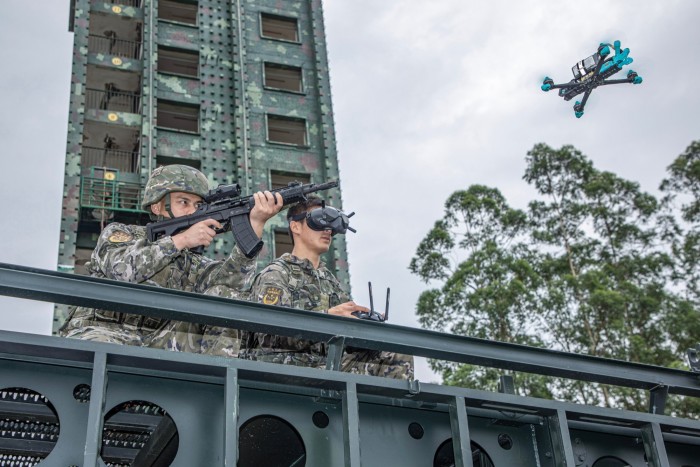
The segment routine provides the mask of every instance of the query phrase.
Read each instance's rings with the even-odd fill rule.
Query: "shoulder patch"
[[[280,301],[280,297],[282,293],[282,289],[275,287],[267,287],[264,291],[263,295],[262,302],[267,305],[275,305]]]
[[[127,232],[123,231],[117,231],[115,232],[109,236],[108,241],[111,243],[122,243],[131,241],[133,239],[133,235]]]

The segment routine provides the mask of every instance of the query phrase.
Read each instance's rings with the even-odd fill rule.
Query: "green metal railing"
[[[116,174],[113,179],[102,177],[85,176],[81,177],[80,194],[80,204],[81,208],[113,211],[132,212],[141,212],[139,204],[141,199],[142,189],[140,184],[134,182],[120,181]],[[109,177],[114,173],[106,170],[105,175]]]
[[[104,465],[100,459],[115,451],[113,428],[121,423],[109,414],[126,401],[133,401],[121,421],[153,427],[131,458],[153,456],[168,451],[161,435],[179,432],[179,447],[172,466],[266,465],[269,454],[283,452],[292,443],[264,429],[281,420],[293,427],[304,455],[303,460],[295,451],[287,465],[365,467],[371,466],[546,467],[620,466],[645,467],[695,467],[700,446],[700,421],[662,415],[663,410],[648,414],[499,393],[244,360],[0,331],[0,389],[13,397],[0,395],[0,411],[18,413],[24,425],[16,427],[16,433],[59,433],[56,444],[33,452],[46,456],[45,465]],[[328,342],[336,356],[347,345],[630,387],[700,398],[698,373],[554,351],[304,311],[10,265],[0,264],[0,295],[109,309],[161,318],[269,332]],[[0,447],[36,444],[37,440],[20,440],[6,433],[0,436]],[[32,426],[31,414],[43,414],[51,426]],[[50,401],[54,416],[34,403]],[[263,423],[257,430],[249,428],[262,419]],[[166,421],[163,410],[173,417]]]

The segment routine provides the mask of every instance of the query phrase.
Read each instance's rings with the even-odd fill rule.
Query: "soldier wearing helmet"
[[[237,246],[225,261],[214,261],[190,250],[211,244],[221,224],[213,219],[206,219],[175,235],[162,237],[153,242],[148,240],[145,227],[111,222],[102,232],[87,267],[91,276],[156,286],[178,290],[203,293],[216,285],[240,291],[255,272],[255,259],[245,257]],[[155,342],[152,336],[166,328],[175,329],[182,324],[145,316],[78,307],[72,310],[67,321],[59,331],[61,335],[89,340],[132,345],[158,346],[163,340]],[[199,171],[186,165],[168,165],[154,170],[146,186],[142,206],[155,220],[178,217],[193,213],[209,189],[207,178]],[[250,223],[257,235],[261,238],[265,222],[282,208],[281,196],[266,191],[254,193],[255,205],[250,214]]]
[[[293,252],[283,254],[266,267],[255,277],[250,294],[250,300],[272,305],[291,307],[357,319],[356,312],[369,312],[368,308],[359,305],[353,301],[330,270],[321,262],[321,255],[329,250],[334,235],[350,231],[348,216],[333,207],[327,206],[317,196],[309,195],[306,201],[295,205],[288,210],[289,232],[293,245]],[[326,368],[327,348],[325,342],[316,342],[285,336],[278,336],[264,333],[242,332],[240,357],[253,360],[321,368]],[[410,380],[414,373],[413,356],[390,352],[378,352],[360,349],[355,350],[342,356],[341,371]]]

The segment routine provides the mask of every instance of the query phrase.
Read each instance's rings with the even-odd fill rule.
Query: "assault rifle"
[[[253,258],[262,248],[263,244],[254,231],[250,223],[249,214],[255,204],[253,195],[240,196],[241,190],[238,184],[220,185],[216,189],[210,190],[204,198],[202,203],[193,214],[150,223],[147,226],[148,239],[152,242],[164,236],[171,236],[189,228],[195,224],[207,219],[214,219],[222,224],[222,228],[215,231],[221,233],[231,230],[239,247],[248,258]],[[303,184],[299,182],[292,182],[287,186],[270,191],[281,195],[283,206],[306,200],[306,195],[312,193],[337,187],[339,181],[331,181],[320,184]]]

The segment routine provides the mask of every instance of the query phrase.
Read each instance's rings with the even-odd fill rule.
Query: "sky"
[[[654,194],[669,164],[694,140],[700,139],[699,90],[700,2],[693,0],[631,0],[574,2],[441,0],[437,3],[414,0],[325,0],[324,11],[344,209],[356,212],[347,241],[353,294],[356,302],[367,303],[367,281],[372,281],[377,303],[383,303],[383,289],[391,287],[391,323],[418,327],[414,307],[421,292],[430,288],[407,270],[419,243],[442,214],[445,200],[453,192],[478,183],[499,189],[512,206],[524,209],[535,193],[522,179],[527,151],[540,141],[556,148],[570,143],[587,155],[597,168],[640,183],[641,188]],[[0,262],[56,270],[71,65],[72,34],[68,32],[68,0],[43,0],[36,2],[8,0],[0,17],[0,140],[5,148],[0,159],[2,184]],[[539,89],[545,75],[560,83],[570,81],[572,65],[595,52],[599,43],[617,40],[630,49],[631,66],[644,80],[640,86],[622,85],[600,88],[592,94],[582,119],[575,119],[571,103]],[[0,329],[46,334],[51,332],[52,306],[0,297]],[[423,381],[438,381],[421,358],[416,365],[416,377]]]

